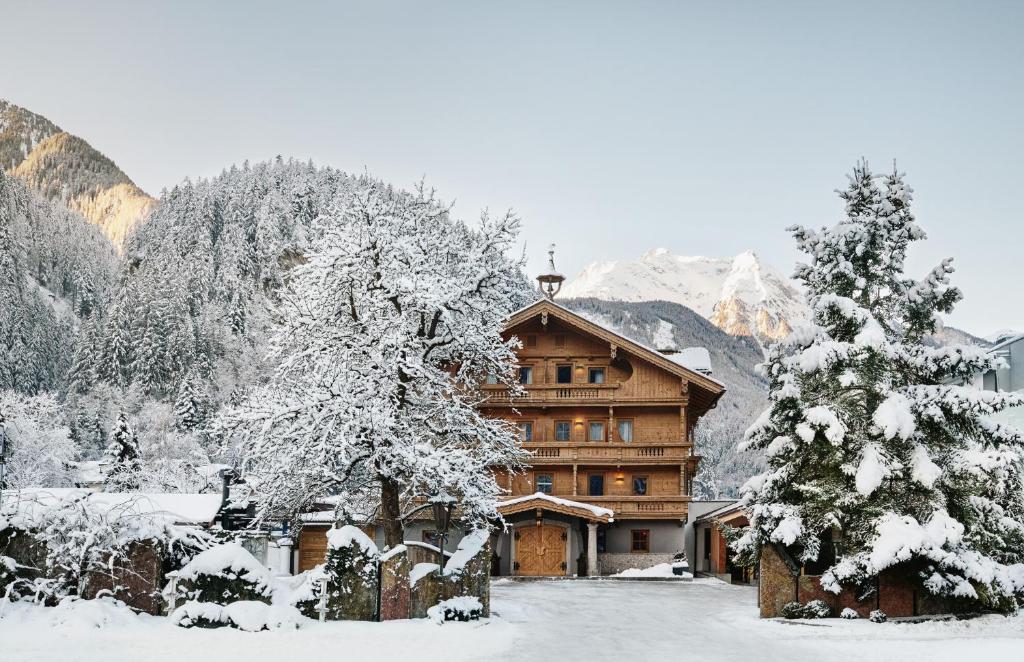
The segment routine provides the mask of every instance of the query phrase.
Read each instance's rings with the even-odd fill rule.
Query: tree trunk
[[[381,514],[384,531],[385,546],[391,548],[404,543],[404,531],[403,524],[400,518],[400,506],[399,501],[400,489],[397,481],[389,478],[381,478]]]

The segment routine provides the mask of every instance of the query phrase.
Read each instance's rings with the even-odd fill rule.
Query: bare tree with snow
[[[389,547],[403,541],[403,507],[417,497],[456,498],[466,519],[479,522],[496,515],[496,498],[500,491],[492,471],[495,466],[517,468],[525,457],[509,423],[482,415],[478,386],[491,374],[514,389],[515,343],[501,340],[502,321],[526,297],[520,264],[507,257],[518,232],[518,220],[510,213],[495,219],[484,214],[477,228],[451,217],[448,209],[422,188],[410,194],[365,177],[350,191],[338,194],[332,212],[319,220],[319,237],[309,249],[306,263],[295,268],[281,297],[282,324],[272,343],[279,365],[270,385],[253,390],[245,403],[220,416],[218,430],[236,443],[244,472],[258,488],[261,516],[290,514],[326,494],[343,495],[342,507],[365,512],[368,506],[378,507]]]

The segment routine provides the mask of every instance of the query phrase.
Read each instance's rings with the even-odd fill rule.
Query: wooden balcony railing
[[[497,404],[547,402],[554,401],[571,401],[575,402],[584,401],[609,402],[614,400],[615,393],[619,388],[619,384],[593,384],[581,385],[555,384],[553,385],[525,385],[525,390],[523,394],[513,399],[504,387],[484,388],[484,392],[488,395],[488,401]]]
[[[692,446],[678,442],[667,444],[633,444],[596,442],[526,442],[523,447],[546,464],[601,463],[626,464],[660,463],[682,463],[692,456]]]
[[[678,518],[685,517],[691,497],[674,495],[668,496],[627,497],[613,496],[600,496],[602,497],[564,495],[564,498],[585,502],[612,509],[616,519],[667,518]]]

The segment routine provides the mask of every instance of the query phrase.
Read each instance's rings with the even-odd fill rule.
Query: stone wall
[[[876,589],[863,600],[858,600],[854,590],[844,589],[838,595],[822,589],[819,576],[802,575],[783,559],[773,546],[763,548],[760,564],[759,597],[760,616],[764,618],[780,617],[782,607],[789,602],[795,601],[805,604],[813,600],[822,600],[831,606],[836,616],[845,608],[851,608],[862,617],[867,617],[872,610],[880,609],[891,617],[905,617],[930,614],[948,613],[956,610],[952,604],[918,589],[908,578],[904,569],[892,569],[880,575]]]
[[[163,551],[160,545],[149,541],[133,542],[129,547],[125,558],[120,558],[114,564],[109,564],[104,572],[90,572],[86,577],[83,593],[84,599],[93,599],[102,595],[111,595],[115,598],[122,601],[130,607],[150,614],[157,615],[163,613],[164,605],[161,593],[165,580],[163,569]]]
[[[674,554],[659,554],[655,553],[641,554],[619,553],[598,553],[598,568],[599,574],[604,575],[616,574],[631,568],[645,569],[663,563],[672,563]]]

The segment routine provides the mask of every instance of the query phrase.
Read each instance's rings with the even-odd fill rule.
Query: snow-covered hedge
[[[461,621],[466,622],[479,619],[483,613],[483,606],[478,598],[471,596],[459,596],[441,602],[427,610],[427,617],[439,624],[448,621]]]
[[[781,609],[780,614],[787,619],[809,619],[828,618],[833,615],[833,611],[832,607],[822,600],[812,600],[805,604],[794,601],[786,604]]]
[[[53,604],[67,596],[92,597],[96,586],[118,587],[138,584],[131,595],[116,595],[134,607],[149,611],[154,607],[152,597],[160,586],[163,564],[174,566],[210,545],[210,536],[201,530],[176,525],[168,514],[139,507],[144,494],[137,499],[113,499],[111,495],[75,489],[27,489],[6,494],[0,514],[0,551],[19,564],[17,594]],[[145,570],[137,565],[141,557],[146,556]],[[148,547],[152,553],[140,554],[141,547]],[[154,574],[152,558],[157,557]]]
[[[883,623],[888,620],[888,616],[884,611],[880,610],[872,610],[869,615],[869,620],[874,623]]]
[[[379,577],[379,552],[373,541],[358,527],[347,525],[340,528],[333,528],[327,532],[328,548],[324,571],[328,579],[327,608],[326,617],[331,620],[375,620]]]
[[[269,603],[272,596],[272,576],[268,569],[238,543],[230,542],[213,547],[201,553],[178,572],[177,597],[182,600],[221,605],[242,601],[256,601]]]
[[[275,629],[297,629],[303,617],[294,607],[284,606],[272,606],[260,601],[239,601],[224,605],[206,602],[189,601],[177,608],[170,616],[171,623],[186,628],[195,627],[208,628],[231,627],[251,632]]]
[[[857,611],[849,607],[845,607],[840,614],[840,618],[850,620],[857,619],[860,617]]]

